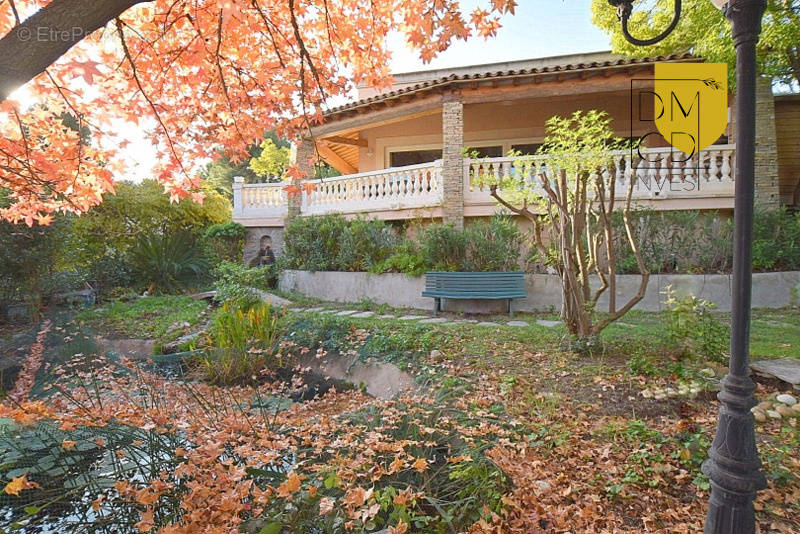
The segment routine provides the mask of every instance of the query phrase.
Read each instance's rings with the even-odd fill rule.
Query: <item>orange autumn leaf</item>
[[[288,185],[283,188],[286,192],[288,197],[294,197],[300,194],[301,192],[301,188],[297,186],[292,184],[293,185]]]
[[[64,439],[61,444],[61,447],[65,450],[71,450],[76,444],[76,442],[74,441]]]
[[[304,182],[302,185],[304,192],[308,195],[312,193],[316,188],[316,184],[312,182]]]
[[[409,526],[401,519],[395,527],[389,526],[388,529],[389,534],[407,534]]]
[[[27,473],[19,477],[13,478],[11,482],[7,483],[4,489],[5,493],[9,495],[19,496],[20,492],[26,489],[40,488],[39,484],[27,480]]]
[[[412,468],[416,470],[421,473],[428,469],[428,463],[426,459],[421,457],[420,457],[412,464]]]
[[[334,501],[327,497],[323,497],[319,503],[319,515],[326,515],[332,511],[334,506]]]
[[[95,512],[99,512],[101,507],[101,505],[105,497],[104,495],[100,495],[97,499],[93,500],[91,504],[93,509]]]
[[[279,485],[277,489],[277,494],[282,497],[287,497],[292,494],[296,492],[300,489],[301,477],[293,471],[291,471],[284,482]]]

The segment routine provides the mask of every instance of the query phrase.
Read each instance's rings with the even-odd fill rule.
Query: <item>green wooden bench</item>
[[[441,311],[441,299],[508,299],[508,313],[513,318],[512,299],[526,297],[524,278],[524,273],[519,271],[511,272],[426,272],[425,290],[421,293],[423,297],[435,298],[434,315]]]

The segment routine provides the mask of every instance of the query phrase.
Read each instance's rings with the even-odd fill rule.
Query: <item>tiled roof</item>
[[[652,64],[657,62],[690,60],[699,58],[688,53],[642,58],[624,58],[595,62],[558,65],[536,68],[513,70],[503,70],[484,72],[477,72],[461,75],[453,74],[408,86],[328,109],[323,113],[327,118],[337,114],[373,104],[383,102],[405,95],[424,92],[437,88],[453,84],[479,80],[495,79],[543,74],[562,73],[630,66],[641,64]]]

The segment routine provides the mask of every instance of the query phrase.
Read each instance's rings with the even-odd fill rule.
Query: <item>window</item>
[[[392,152],[390,154],[390,167],[398,167],[432,162],[442,158],[442,149],[431,149],[429,150],[419,150]]]
[[[467,150],[471,153],[477,153],[477,158],[484,158],[503,157],[503,150],[502,146],[485,146],[483,147],[468,147]]]
[[[541,147],[541,143],[530,143],[526,144],[517,144],[511,145],[511,150],[519,153],[522,155],[535,155],[540,147]]]

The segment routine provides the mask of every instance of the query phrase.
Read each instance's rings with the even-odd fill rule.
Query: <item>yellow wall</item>
[[[541,143],[545,133],[545,121],[553,115],[568,115],[576,110],[603,109],[613,117],[613,126],[619,136],[630,137],[630,112],[629,93],[596,94],[591,97],[563,97],[465,105],[464,116],[464,138],[466,146],[487,145],[503,145],[505,152],[510,149],[510,144]],[[359,171],[363,172],[386,168],[389,164],[389,152],[399,150],[440,149],[442,145],[442,125],[441,112],[417,118],[362,130],[359,137],[367,140],[368,146],[359,149]],[[633,134],[637,136],[645,133],[646,129],[638,128]]]

